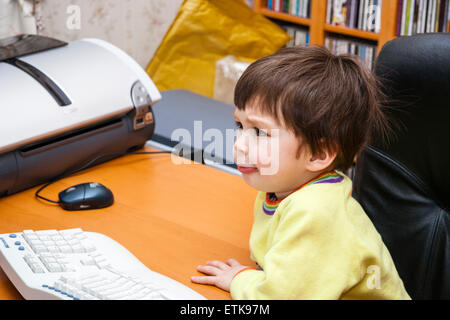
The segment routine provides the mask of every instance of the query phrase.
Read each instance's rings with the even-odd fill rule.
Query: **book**
[[[333,7],[333,13],[332,24],[340,26],[345,26],[346,16],[346,5],[347,1],[345,0],[334,0]]]
[[[308,18],[311,4],[311,0],[268,0],[266,5],[267,9],[292,15],[297,16]],[[334,0],[329,0],[327,1],[331,2]],[[342,0],[340,1],[346,1]]]
[[[450,3],[449,6],[447,14],[447,23],[446,32],[450,32]]]
[[[446,8],[446,0],[441,0],[439,11],[438,26],[438,32],[443,32],[443,28],[444,11]]]
[[[436,0],[435,2],[435,6],[433,14],[432,27],[432,31],[430,32],[435,32],[437,31],[437,27],[439,18],[439,14],[440,0]]]
[[[425,1],[423,0],[419,0],[419,2],[417,14],[417,18],[416,33],[422,33],[422,22],[424,5]]]
[[[434,32],[435,17],[436,9],[437,0],[433,0],[431,8],[429,9],[430,11],[430,17],[429,32]]]
[[[289,2],[291,1],[287,0],[282,0],[282,12],[285,13],[289,13]]]
[[[358,20],[358,24],[357,28],[360,29],[362,29],[363,25],[362,20],[363,22],[364,5],[364,1],[366,0],[359,0],[359,5]]]
[[[409,16],[411,0],[406,0],[406,2],[404,4],[402,19],[402,34],[400,35],[407,35],[407,34],[409,27]]]
[[[281,1],[283,0],[273,0],[274,2],[274,11],[279,12],[281,12]]]
[[[449,1],[447,0],[443,0],[441,1],[445,3],[441,6],[440,22],[439,31],[440,32],[445,32],[446,28],[446,24],[448,11]]]
[[[376,12],[376,8],[375,1],[377,0],[369,0],[368,7],[368,8],[367,29],[365,30],[373,32],[375,30]]]
[[[364,10],[365,14],[364,13],[363,30],[366,31],[373,31],[374,27],[374,25],[375,17],[373,13],[374,9],[374,0],[366,0],[365,2],[365,6]]]
[[[427,14],[426,25],[425,32],[431,32],[431,26],[430,28],[431,23],[432,11],[433,5],[433,1],[435,0],[428,0],[428,5]]]
[[[402,16],[403,8],[403,4],[404,0],[398,0],[397,18],[396,23],[396,36],[400,36],[401,34]]]
[[[291,39],[286,45],[286,47],[288,47],[300,45],[307,45],[309,42],[309,32],[307,29],[290,25],[281,25],[281,26],[291,38]]]
[[[410,14],[411,10],[411,1],[413,0],[407,0],[406,10],[405,17],[405,23],[403,33],[403,35],[408,35],[409,31]]]
[[[291,0],[289,4],[289,11],[288,13],[292,15],[296,15],[295,9],[296,5],[297,0],[296,2],[296,0]]]
[[[296,30],[295,33],[295,45],[304,45],[308,43],[307,40],[307,36],[308,32],[301,30]]]
[[[325,39],[325,47],[330,51],[335,54],[353,54],[357,55],[361,58],[361,62],[367,67],[372,69],[374,65],[374,61],[376,57],[377,48],[376,45],[369,44],[367,42],[344,38],[339,36],[327,36]]]
[[[381,29],[381,16],[382,4],[382,0],[376,0],[376,6],[375,11],[376,9],[375,16],[376,14],[375,23],[375,30],[373,30],[377,33],[379,33]]]
[[[349,27],[354,28],[356,27],[357,12],[358,10],[359,0],[354,0],[351,2],[350,17]]]
[[[409,16],[408,28],[407,35],[412,35],[414,31],[414,17],[417,16],[415,9],[416,9],[416,2],[419,0],[411,0]]]
[[[368,5],[369,0],[364,0],[363,16],[362,19],[363,19],[362,24],[362,30],[367,30],[367,26],[368,10]]]
[[[439,18],[441,2],[444,0],[437,0],[436,5],[436,9],[434,23],[434,28],[433,32],[438,32],[439,22]]]
[[[286,47],[290,47],[294,45],[295,37],[295,29],[292,27],[288,26],[284,28],[283,28],[290,37],[291,38],[289,42],[286,45]]]
[[[304,0],[303,2],[303,6],[302,11],[303,15],[302,16],[306,18],[307,17],[309,16],[308,9],[310,1],[311,0]]]
[[[429,8],[430,0],[423,0],[424,4],[423,6],[422,19],[421,32],[424,33],[425,33],[427,29],[426,30],[427,24],[427,17]]]
[[[348,27],[350,27],[350,18],[351,14],[352,2],[354,2],[354,0],[347,0],[346,7],[345,21],[344,25]]]
[[[327,5],[326,18],[326,22],[327,24],[331,24],[332,10],[333,4],[333,0],[327,0]]]

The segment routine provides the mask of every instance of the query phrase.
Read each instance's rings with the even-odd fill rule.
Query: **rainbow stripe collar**
[[[324,173],[313,179],[309,181],[290,193],[289,195],[301,189],[306,186],[322,183],[338,183],[343,181],[344,177],[340,175],[335,171]],[[269,193],[266,192],[265,199],[262,204],[262,208],[264,213],[271,216],[274,214],[277,208],[280,203],[284,198],[280,199],[274,201],[270,199]]]

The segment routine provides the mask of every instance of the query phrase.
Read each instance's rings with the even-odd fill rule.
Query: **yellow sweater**
[[[254,221],[250,238],[251,257],[263,270],[245,270],[236,275],[231,284],[231,294],[233,299],[410,299],[398,274],[391,257],[379,234],[357,201],[351,197],[352,181],[341,173],[335,173],[327,178],[316,179],[283,199],[279,203],[271,202],[266,193],[258,192],[254,207]]]

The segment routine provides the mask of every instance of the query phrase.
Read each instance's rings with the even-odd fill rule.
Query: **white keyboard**
[[[58,231],[54,230],[35,231],[31,230],[8,234],[0,234],[0,266],[21,294],[26,299],[100,300],[113,299],[152,300],[156,299],[195,300],[205,298],[188,287],[172,279],[150,270],[125,248],[114,240],[102,234],[84,231],[78,228]]]

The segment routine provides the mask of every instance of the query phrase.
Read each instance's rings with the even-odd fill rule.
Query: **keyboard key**
[[[53,235],[52,234],[51,239],[56,242],[59,241],[64,241],[64,238],[58,233],[58,234]]]
[[[82,229],[78,228],[73,228],[75,229],[68,229],[60,231],[59,234],[61,235],[66,239],[68,238],[73,239],[75,235],[83,233]]]
[[[51,240],[50,241],[50,237],[48,240],[44,240],[40,239],[42,240],[42,244],[47,247],[52,246],[56,245],[55,244],[55,242]]]
[[[54,235],[58,233],[56,230],[38,230],[40,231],[36,231],[35,233],[38,237],[45,236],[49,236]]]
[[[49,271],[52,272],[61,272],[62,270],[61,266],[59,264],[55,263],[49,263],[46,265]]]
[[[49,252],[50,253],[59,253],[60,251],[58,247],[56,246],[48,246],[47,249]]]
[[[59,249],[61,253],[71,253],[73,252],[72,248],[68,245],[62,245],[64,246],[60,246]]]
[[[30,268],[34,273],[45,273],[44,269],[41,266],[37,261],[38,260],[32,259],[29,259],[25,260]]]
[[[47,248],[45,246],[41,245],[37,245],[33,247],[32,247],[34,252],[39,253],[41,253],[48,252]]]
[[[91,257],[87,257],[89,258],[85,258],[80,260],[81,264],[88,266],[89,265],[96,265],[96,264],[95,260]]]
[[[106,298],[110,300],[119,300],[127,297],[127,293],[122,291],[120,291],[116,293],[112,293],[106,294]]]
[[[74,245],[72,247],[72,251],[75,253],[84,253],[85,251],[83,247],[79,244]]]
[[[110,265],[110,263],[106,260],[102,260],[104,261],[96,262],[96,264],[100,269],[102,269]]]
[[[75,238],[79,240],[83,240],[87,239],[87,235],[86,237],[85,233],[79,233],[75,235]]]
[[[96,249],[95,244],[92,242],[88,240],[83,240],[82,239],[81,244],[83,247],[85,252],[88,253],[94,252]]]
[[[37,239],[35,240],[30,240],[29,242],[30,246],[34,247],[35,246],[39,245],[43,245],[43,242],[41,240]]]

